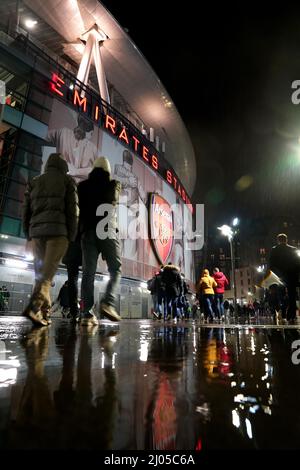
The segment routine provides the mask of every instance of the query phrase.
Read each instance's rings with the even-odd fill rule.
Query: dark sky
[[[196,155],[198,171],[197,183],[192,201],[205,203],[206,216],[210,222],[218,223],[229,222],[233,214],[249,220],[262,216],[291,215],[297,217],[300,191],[300,146],[297,142],[300,132],[300,103],[297,107],[291,103],[291,83],[300,78],[300,8],[281,2],[277,7],[274,2],[262,8],[261,3],[224,2],[223,8],[217,2],[205,2],[212,6],[203,8],[204,2],[186,1],[181,3],[184,7],[177,7],[176,3],[153,0],[145,3],[134,1],[126,2],[102,1],[123,27],[129,29],[129,34],[156,72],[174,101],[189,131]]]

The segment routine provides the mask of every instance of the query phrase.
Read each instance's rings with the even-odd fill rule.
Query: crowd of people
[[[152,296],[153,304],[153,315],[155,318],[167,320],[174,319],[174,320],[186,318],[189,318],[191,311],[191,306],[187,297],[189,291],[189,287],[185,280],[185,275],[181,273],[178,267],[169,262],[167,265],[161,265],[160,270],[147,282],[147,286]]]
[[[36,325],[45,326],[51,323],[51,308],[50,289],[61,258],[68,269],[68,280],[61,291],[59,300],[64,309],[74,321],[80,321],[82,325],[98,325],[97,313],[113,321],[120,321],[121,317],[116,309],[116,293],[121,277],[121,257],[116,212],[112,210],[107,220],[107,215],[98,215],[97,209],[103,204],[108,204],[114,208],[118,202],[121,189],[121,183],[111,178],[111,167],[108,159],[102,156],[96,159],[87,179],[76,185],[74,180],[68,173],[68,165],[60,153],[53,153],[49,157],[43,174],[32,179],[27,185],[23,210],[23,232],[31,243],[34,257],[35,283],[31,298],[23,313]],[[288,321],[294,321],[296,317],[296,289],[299,283],[300,259],[297,249],[289,245],[286,234],[279,234],[277,238],[278,244],[271,250],[269,269],[280,278],[280,285],[276,284],[269,286],[266,299],[275,315],[279,312]],[[155,318],[171,319],[188,318],[195,309],[190,304],[187,296],[189,289],[184,276],[174,264],[170,263],[163,266],[147,283],[153,299],[153,314]],[[224,319],[225,311],[230,311],[230,304],[223,299],[225,290],[229,283],[225,275],[218,268],[214,268],[212,277],[208,269],[204,269],[197,285],[197,299],[207,321]],[[101,301],[99,313],[94,311],[94,283],[99,254],[106,261],[110,277],[104,296]],[[0,307],[2,311],[6,308],[9,294],[3,285],[0,294]],[[80,301],[78,305],[78,279],[80,266],[82,266],[82,279]],[[105,236],[99,236],[97,229],[99,222],[105,218],[104,228]],[[250,305],[252,310],[259,311],[261,306]]]
[[[37,326],[48,326],[51,322],[51,306],[50,289],[60,261],[64,257],[68,272],[68,288],[70,313],[73,320],[87,326],[98,324],[97,315],[94,310],[94,282],[99,254],[106,261],[110,277],[104,296],[101,301],[99,313],[113,321],[119,321],[121,318],[115,307],[115,296],[121,275],[121,257],[118,236],[117,220],[113,210],[103,230],[107,232],[106,237],[98,238],[96,231],[97,225],[105,216],[96,216],[97,208],[104,203],[114,207],[117,203],[121,187],[120,183],[112,179],[109,160],[102,156],[96,159],[87,180],[80,182],[77,187],[74,180],[68,173],[68,165],[60,153],[54,153],[49,156],[43,174],[32,179],[27,185],[23,210],[23,230],[27,240],[31,242],[34,257],[35,283],[31,298],[23,313]],[[77,299],[78,295],[78,276],[81,263],[82,267],[81,301],[79,312]]]

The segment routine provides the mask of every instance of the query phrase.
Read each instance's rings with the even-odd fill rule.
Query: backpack
[[[147,289],[152,293],[153,293],[155,286],[155,275],[154,277],[148,280],[147,283]]]

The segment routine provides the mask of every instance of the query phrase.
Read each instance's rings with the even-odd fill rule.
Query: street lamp
[[[219,229],[223,235],[227,237],[230,245],[231,266],[232,274],[232,284],[234,295],[234,312],[237,313],[237,295],[236,291],[235,272],[235,262],[233,244],[233,238],[235,234],[231,227],[227,225],[222,225],[224,226],[218,227],[218,231]],[[238,221],[236,217],[233,222]],[[237,222],[235,225],[239,224]]]

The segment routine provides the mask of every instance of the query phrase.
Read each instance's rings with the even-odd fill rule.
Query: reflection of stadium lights
[[[25,258],[26,261],[33,261],[34,259],[33,255],[31,253],[27,253],[29,254],[26,254],[24,258]]]
[[[239,415],[236,410],[232,410],[232,422],[235,427],[239,428],[240,426],[240,420]]]
[[[23,261],[10,258],[6,259],[5,258],[5,262],[6,266],[16,268],[22,269],[26,269],[28,267],[28,263],[27,263]]]
[[[32,28],[37,24],[37,21],[35,20],[30,19],[26,19],[25,21],[25,25],[26,27],[31,29]]]
[[[147,283],[145,282],[141,282],[140,285],[141,288],[147,289]]]
[[[251,439],[253,438],[252,429],[251,423],[249,419],[247,417],[246,420],[245,419],[247,433],[249,438]]]
[[[148,348],[149,342],[145,340],[142,340],[140,343],[140,361],[145,362],[147,362],[148,356]]]

